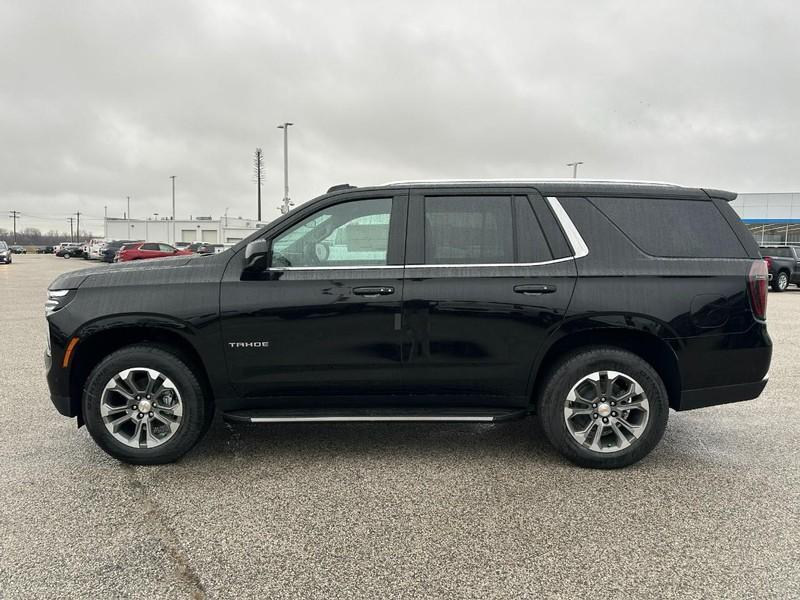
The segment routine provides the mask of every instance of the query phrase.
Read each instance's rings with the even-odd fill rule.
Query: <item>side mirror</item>
[[[263,272],[269,267],[269,246],[267,240],[263,239],[259,239],[248,243],[246,248],[245,257],[244,271],[250,273]]]

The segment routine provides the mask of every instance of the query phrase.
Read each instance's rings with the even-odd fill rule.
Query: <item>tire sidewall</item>
[[[186,364],[176,355],[156,347],[135,346],[122,349],[112,354],[98,364],[87,379],[82,398],[82,408],[84,421],[91,436],[100,447],[109,454],[123,461],[141,464],[155,464],[174,461],[194,446],[205,431],[209,417],[209,408],[206,404],[201,386]],[[150,449],[132,448],[116,440],[106,427],[100,414],[100,405],[104,387],[119,372],[131,367],[143,367],[158,370],[170,379],[178,389],[183,407],[182,419],[178,429],[169,440],[158,446]]]
[[[657,373],[648,363],[636,355],[626,351],[612,348],[586,349],[565,358],[555,370],[545,386],[539,406],[540,422],[546,435],[553,445],[570,460],[582,466],[596,468],[616,468],[626,466],[638,461],[646,455],[658,444],[665,430],[669,411],[668,396],[664,385]],[[617,371],[631,377],[641,385],[648,399],[650,413],[645,432],[627,448],[615,452],[598,453],[581,446],[572,436],[567,427],[564,417],[564,409],[566,398],[573,387],[586,376],[598,371]]]
[[[786,273],[782,271],[779,275],[778,280],[778,286],[782,292],[783,291],[788,287],[788,277]]]

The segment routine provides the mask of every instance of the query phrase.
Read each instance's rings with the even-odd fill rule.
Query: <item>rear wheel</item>
[[[645,456],[657,445],[664,433],[668,417],[668,397],[663,382],[651,365],[636,355],[614,347],[595,347],[568,355],[558,364],[545,384],[539,404],[538,417],[546,435],[555,448],[571,461],[581,466],[595,468],[618,468],[633,464]]]
[[[776,277],[774,277],[771,283],[772,290],[776,292],[781,292],[785,291],[788,287],[789,283],[789,276],[785,271],[781,271]]]
[[[95,442],[107,453],[122,461],[137,464],[160,464],[174,461],[190,450],[202,437],[213,416],[213,407],[204,394],[202,387],[185,360],[171,350],[160,347],[139,345],[127,347],[113,353],[96,366],[88,378],[84,389],[83,402],[84,421]]]

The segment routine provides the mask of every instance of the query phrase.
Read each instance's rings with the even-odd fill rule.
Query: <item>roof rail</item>
[[[512,184],[560,183],[583,184],[594,184],[603,183],[621,185],[646,185],[676,187],[683,187],[679,184],[659,181],[633,180],[604,179],[548,178],[489,178],[485,179],[441,179],[396,181],[388,182],[382,185],[389,186],[439,184],[503,183]]]

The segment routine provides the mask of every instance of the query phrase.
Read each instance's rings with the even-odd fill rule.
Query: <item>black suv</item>
[[[336,421],[444,421],[491,422],[536,415],[550,441],[564,456],[583,466],[607,468],[628,465],[645,456],[662,438],[670,409],[684,410],[756,398],[765,387],[772,347],[765,325],[767,271],[754,239],[728,204],[736,194],[664,184],[580,181],[403,182],[365,188],[338,185],[220,254],[176,257],[65,273],[49,286],[47,376],[54,404],[63,415],[77,418],[105,451],[122,460],[138,464],[174,461],[200,440],[217,409],[226,420],[253,423]]]

